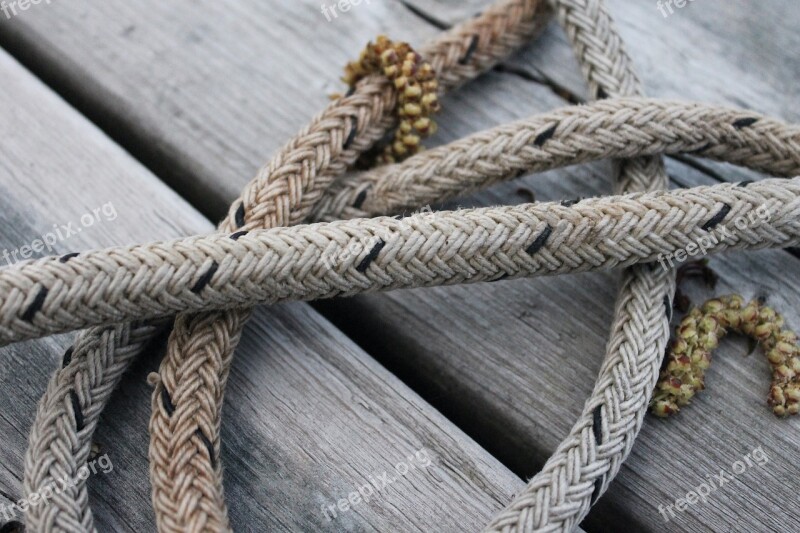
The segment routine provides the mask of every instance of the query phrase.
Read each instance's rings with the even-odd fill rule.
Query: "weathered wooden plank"
[[[486,523],[524,483],[374,361],[306,304],[259,310],[244,335],[231,375],[223,434],[223,457],[227,460],[226,479],[232,522],[239,531],[311,531],[462,530],[465,524]],[[54,244],[52,254],[212,231],[213,225],[4,53],[0,51],[0,99],[8,104],[0,108],[0,190],[3,204],[0,229],[0,249],[29,255],[26,247],[58,225],[71,225],[77,233]],[[147,477],[147,455],[150,388],[144,383],[147,373],[158,368],[154,352],[135,365],[101,422],[97,440],[113,464],[113,471],[90,481],[100,531],[146,531],[154,529]],[[4,393],[0,397],[0,505],[21,499],[22,460],[37,403],[72,336],[63,336],[0,349]],[[396,479],[384,489],[344,511],[342,501],[374,479],[380,486],[383,472]],[[341,504],[336,517],[322,506]],[[97,208],[99,217],[91,222],[85,217]]]
[[[365,347],[521,476],[534,475],[570,428],[590,392],[604,352],[617,286],[615,275],[598,273],[566,278],[507,282],[369,296],[322,304],[321,309]],[[770,372],[761,355],[744,358],[745,345],[725,342],[708,379],[709,390],[678,418],[670,421],[648,420],[632,455],[612,487],[589,518],[588,529],[634,524],[639,531],[682,531],[709,528],[716,531],[771,529],[788,532],[800,526],[793,507],[783,503],[793,501],[798,469],[783,451],[798,448],[798,420],[777,421],[765,404]],[[762,252],[714,259],[712,265],[722,279],[713,294],[740,292],[749,298],[759,294],[784,313],[790,323],[800,328],[800,289],[794,281],[800,276],[800,263],[785,252]],[[466,206],[526,202],[531,192],[542,202],[603,194],[611,189],[607,165],[597,164],[527,178],[451,204]],[[509,120],[522,106],[554,106],[553,98],[531,86],[522,87],[505,77],[493,76],[480,87],[465,89],[457,101],[488,97],[494,120]],[[712,495],[708,504],[695,506],[665,522],[660,511],[704,481],[762,445],[771,463],[752,469]],[[681,163],[669,161],[674,187],[714,183],[711,177]],[[464,135],[482,115],[466,107],[461,119],[446,135]],[[713,293],[691,282],[689,294],[697,304]]]
[[[225,203],[261,160],[323,104],[322,93],[334,89],[338,68],[373,34],[384,31],[411,38],[434,32],[428,23],[392,2],[363,6],[329,23],[316,24],[313,43],[297,35],[292,28],[318,23],[320,14],[305,3],[211,7],[202,14],[148,1],[127,7],[111,1],[89,14],[71,6],[14,21],[3,43],[28,59],[93,116],[112,113],[103,123],[122,127],[124,140],[156,168],[172,164],[186,175],[200,176],[203,186],[191,199],[210,193],[224,198],[211,203],[204,198],[200,205],[212,209]],[[510,282],[476,287],[438,289],[355,299],[328,307],[329,315],[520,475],[532,476],[567,431],[591,389],[602,355],[612,311],[616,276],[592,273],[574,278]],[[743,349],[726,344],[720,357],[709,377],[709,391],[678,419],[669,422],[649,421],[624,471],[589,521],[597,530],[623,525],[642,530],[794,530],[798,524],[787,502],[796,502],[792,489],[797,472],[785,451],[797,448],[796,421],[777,422],[763,404],[768,374],[765,361],[739,358]],[[651,95],[701,99],[748,107],[793,120],[796,35],[786,31],[793,4],[787,0],[754,9],[753,3],[707,0],[664,21],[653,4],[612,0],[610,4]],[[445,101],[441,141],[562,104],[550,88],[583,95],[580,73],[559,29],[551,26],[547,37],[512,61],[513,71],[491,76]],[[750,295],[764,284],[770,301],[797,325],[797,262],[780,252],[765,252],[713,262],[722,276],[719,292],[738,290]],[[665,523],[658,510],[762,444],[771,463],[752,469],[715,493],[705,505],[694,506]],[[602,164],[524,180],[542,200],[599,194],[611,189]],[[435,1],[414,3],[422,10],[444,8],[436,15],[447,21],[476,11],[479,3]],[[469,201],[483,203],[523,201],[518,184],[508,184]],[[713,179],[672,161],[671,170],[677,182],[688,185]],[[89,17],[91,47],[59,26]],[[290,43],[267,61],[253,62],[255,50],[274,50],[275,42]],[[168,50],[144,76],[140,71],[142,60]],[[193,191],[179,175],[162,174],[188,195]],[[764,40],[773,55],[764,60],[759,54]],[[212,29],[204,22],[209,13],[221,20]],[[291,29],[278,29],[277,19],[290,21]],[[230,147],[236,147],[237,162],[229,163]],[[126,39],[123,29],[138,21]],[[695,286],[695,300],[705,294]]]
[[[795,104],[800,96],[800,90],[795,83],[798,73],[795,51],[800,47],[800,35],[795,31],[800,8],[794,0],[777,0],[755,4],[746,0],[707,0],[686,2],[684,8],[673,8],[673,14],[663,17],[658,1],[632,2],[625,0],[607,0],[607,4],[649,96],[703,101],[746,108],[792,121],[800,120],[800,111]],[[536,78],[567,90],[581,98],[586,98],[585,82],[566,37],[557,22],[553,20],[540,42],[518,55],[510,64],[520,68]],[[404,0],[422,14],[443,24],[452,24],[479,11],[486,4],[485,0]]]
[[[135,3],[118,0],[106,2],[58,2],[37,6],[9,20],[0,19],[0,44],[20,59],[176,189],[205,212],[219,219],[266,158],[306,124],[311,116],[329,103],[328,94],[344,90],[340,79],[345,63],[355,58],[366,43],[380,33],[419,43],[438,33],[397,2],[378,1],[356,7],[328,22],[318,2],[203,2],[202,6],[150,0]]]

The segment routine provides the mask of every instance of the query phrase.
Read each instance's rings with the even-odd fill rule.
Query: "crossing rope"
[[[153,382],[150,455],[154,505],[159,531],[229,531],[220,460],[220,412],[232,357],[252,305],[296,299],[308,300],[378,290],[485,281],[626,266],[605,359],[595,388],[573,429],[538,475],[488,527],[488,532],[568,531],[576,527],[608,486],[629,453],[651,400],[667,342],[675,283],[672,268],[662,268],[658,259],[704,237],[713,227],[761,208],[771,216],[708,246],[707,252],[796,246],[800,241],[800,178],[720,185],[669,192],[660,154],[690,153],[783,177],[800,176],[800,128],[753,113],[693,103],[646,100],[611,19],[600,0],[504,0],[472,20],[447,31],[418,54],[436,75],[439,94],[484,72],[532,38],[553,10],[573,44],[596,103],[562,109],[484,132],[370,171],[345,176],[345,172],[393,127],[398,88],[382,75],[367,75],[276,154],[246,188],[214,235],[35,260],[0,270],[0,344],[86,327],[54,376],[39,407],[25,461],[25,491],[35,493],[56,479],[72,475],[86,460],[100,413],[127,366],[173,317],[166,356]],[[614,196],[576,201],[416,215],[402,219],[387,217],[533,172],[605,158],[617,159],[619,175]],[[84,481],[27,512],[28,527],[35,531],[87,531],[95,529]]]

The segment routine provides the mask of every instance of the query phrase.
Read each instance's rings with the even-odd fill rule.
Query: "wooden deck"
[[[246,331],[230,380],[223,425],[226,494],[235,531],[477,531],[539,469],[577,417],[599,371],[611,320],[618,277],[611,272],[413,291],[260,309]],[[418,44],[456,21],[480,11],[490,0],[371,0],[328,22],[315,1],[166,2],[153,0],[76,0],[35,5],[9,20],[0,12],[0,190],[2,197],[0,248],[14,250],[59,224],[111,203],[117,216],[94,224],[56,247],[63,252],[206,232],[265,160],[327,103],[327,94],[338,91],[341,67],[379,32]],[[747,344],[735,339],[724,342],[709,375],[707,391],[673,421],[648,419],[627,464],[582,527],[587,531],[800,531],[799,419],[777,420],[766,405],[769,364],[760,356],[746,357]],[[796,122],[800,119],[800,4],[795,0],[697,0],[664,19],[654,1],[607,0],[650,95],[740,106]],[[559,28],[553,23],[543,37],[494,72],[445,98],[437,143],[585,98],[579,69]],[[148,373],[157,367],[159,354],[152,353],[135,366],[101,422],[96,440],[115,464],[114,472],[90,480],[100,531],[153,531],[147,474]],[[0,399],[0,505],[21,499],[22,459],[38,399],[72,337],[67,335],[0,349],[0,377],[6,385]],[[761,295],[800,329],[800,259],[785,250],[716,257],[711,265],[721,278],[715,294]],[[527,177],[453,204],[482,205],[551,200],[609,193],[609,167],[601,163]],[[421,450],[432,464],[413,471],[381,495],[331,519],[321,510]],[[770,461],[749,470],[666,523],[659,511],[760,446]],[[731,167],[685,158],[670,158],[667,165],[675,187],[740,180],[751,174]],[[698,303],[713,292],[691,282],[685,290]]]

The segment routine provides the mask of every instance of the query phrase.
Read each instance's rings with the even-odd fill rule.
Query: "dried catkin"
[[[777,416],[786,416],[796,414],[800,411],[800,349],[797,336],[794,332],[784,329],[784,318],[772,309],[755,300],[745,305],[743,297],[733,295],[707,301],[701,308],[694,308],[683,320],[677,329],[677,337],[673,343],[666,367],[662,373],[651,404],[652,412],[658,416],[666,417],[678,412],[682,406],[686,406],[697,392],[704,389],[704,375],[711,362],[711,353],[718,345],[720,340],[730,330],[746,334],[760,343],[773,369],[773,379],[768,402]]]
[[[410,47],[408,43],[400,42],[396,43],[385,36],[379,36],[374,43],[370,42],[360,56],[358,61],[349,63],[346,67],[343,81],[351,87],[368,75],[375,73],[383,74],[391,80],[397,90],[398,102],[396,109],[399,121],[393,140],[375,162],[385,164],[401,161],[421,151],[421,140],[435,133],[436,125],[430,116],[439,110],[440,106],[437,93],[438,85],[432,66]]]

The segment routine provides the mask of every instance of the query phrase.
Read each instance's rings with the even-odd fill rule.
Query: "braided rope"
[[[12,316],[3,315],[0,342],[11,342],[85,327],[142,318],[148,319],[190,312],[345,296],[371,291],[492,281],[501,278],[566,274],[661,261],[666,266],[664,256],[705,239],[704,253],[794,246],[800,235],[800,178],[764,180],[744,186],[733,184],[588,199],[567,207],[557,202],[423,214],[402,218],[382,217],[251,231],[235,240],[221,233],[167,242],[88,252],[64,264],[50,257],[0,271],[0,293],[11,295],[14,303],[5,308]],[[61,304],[38,309],[34,325],[20,317],[29,310],[20,295],[36,294],[42,286],[50,288],[48,296]],[[758,210],[770,216],[751,225],[746,217]],[[717,224],[713,235],[708,228],[711,223]],[[665,314],[663,297],[658,312]],[[733,227],[732,220],[746,221]],[[722,233],[722,224],[732,225]],[[196,290],[200,280],[204,290]]]
[[[543,24],[542,7],[537,0],[509,0],[498,3],[481,16],[446,32],[423,51],[431,59],[443,91],[478,75],[511,53],[538,31]],[[373,76],[361,82],[352,95],[332,105],[327,114],[314,121],[317,125],[326,120],[337,123],[340,127],[329,130],[329,143],[334,151],[344,151],[337,157],[330,157],[324,143],[318,154],[314,145],[294,140],[286,151],[298,147],[287,160],[287,165],[317,158],[325,163],[324,169],[331,175],[339,174],[361,153],[379,139],[392,124],[388,111],[394,107],[394,93],[380,77]],[[49,485],[63,472],[76,473],[81,463],[74,459],[90,448],[93,430],[78,431],[74,424],[64,424],[59,433],[43,443],[41,430],[32,432],[26,464],[26,488],[33,493]],[[148,328],[115,336],[96,350],[84,351],[75,350],[71,364],[79,382],[82,368],[99,369],[116,361],[126,365],[131,359],[120,355],[137,353],[140,343],[128,343],[129,339],[153,334]],[[70,499],[71,494],[65,494],[62,499],[29,509],[27,513],[28,527],[37,531],[67,531],[72,530],[44,517],[63,513],[68,516],[92,516],[85,497]],[[68,391],[61,390],[61,402],[56,398],[45,400],[50,408],[40,410],[33,428],[44,428],[46,416],[66,416],[70,414],[69,406],[96,419],[107,401],[104,397],[96,398],[89,392],[81,396],[78,404],[68,402]],[[295,184],[291,173],[278,174],[268,191],[263,177],[271,175],[268,171],[260,174],[242,196],[242,205],[260,205],[259,192],[285,199],[287,190],[293,190]],[[101,336],[101,331],[90,330],[83,332],[76,344]],[[269,210],[254,209],[250,214],[251,219],[270,215]],[[241,207],[234,207],[228,220],[239,221]],[[46,474],[46,468],[40,468],[35,475],[30,472],[39,464],[50,465],[50,475]],[[52,383],[59,381],[63,372],[72,372],[69,367],[54,374]],[[288,207],[276,202],[275,212],[288,213]],[[78,490],[85,495],[85,482],[79,481]],[[73,448],[74,454],[62,453]],[[83,522],[91,525],[91,517]],[[132,325],[122,325],[123,331]],[[279,156],[272,163],[279,164]]]
[[[800,128],[750,112],[696,103],[637,98],[621,98],[580,106],[568,107],[490,129],[424,152],[407,160],[401,165],[387,165],[354,177],[348,176],[333,184],[312,212],[312,220],[365,217],[388,213],[399,213],[482,189],[498,181],[511,179],[528,172],[542,172],[570,165],[610,158],[628,158],[658,154],[692,154],[715,160],[728,162],[773,175],[787,177],[800,174]]]
[[[607,122],[575,113],[540,127],[518,123],[501,142],[471,137],[472,145],[454,145],[418,156],[405,164],[334,182],[357,157],[385,133],[395,97],[385,81],[371,76],[352,95],[332,105],[265,167],[234,205],[219,231],[230,233],[176,243],[94,253],[42,263],[34,262],[0,273],[0,279],[28,287],[6,288],[0,316],[17,318],[8,335],[37,335],[35,327],[66,327],[67,294],[78,295],[92,324],[251,304],[257,301],[320,297],[394,287],[432,285],[581,270],[655,260],[659,251],[672,251],[711,222],[768,204],[778,215],[760,228],[747,228],[713,250],[787,246],[797,243],[798,180],[762,182],[745,188],[726,185],[681,192],[591,200],[572,207],[551,204],[439,214],[433,219],[355,221],[274,231],[245,231],[297,224],[312,215],[317,219],[395,211],[455,195],[528,170],[609,156],[619,158],[687,150],[780,175],[797,174],[797,129],[747,113],[715,109],[706,116],[714,125],[704,129],[703,108],[631,100],[598,104]],[[530,485],[490,527],[500,531],[567,530],[577,525],[620,468],[641,425],[668,334],[664,309],[674,290],[673,274],[665,269],[643,265],[625,272],[607,357],[594,392],[572,433]],[[249,311],[235,310],[178,316],[153,400],[151,460],[157,520],[161,531],[216,531],[228,528],[218,458],[220,409],[230,360]],[[79,339],[71,362],[55,376],[48,396],[42,403],[26,461],[26,486],[35,491],[55,475],[76,470],[106,399],[128,361],[158,328],[150,323],[91,329]],[[536,30],[536,1],[508,1],[440,39],[426,51],[445,88],[464,80],[515,48]],[[638,95],[639,87],[607,12],[598,0],[554,0],[557,12],[573,43],[595,97]],[[92,525],[84,485],[58,503],[30,512],[40,530],[89,530]],[[624,162],[617,191],[654,191],[667,184],[659,158],[647,157]],[[357,245],[367,239],[377,243],[363,256],[324,270],[317,259],[323,247]],[[99,280],[94,289],[103,291],[111,273],[127,277],[129,302],[108,290],[113,306],[80,296],[80,290]],[[648,130],[649,112],[673,121],[671,134]],[[69,388],[69,375],[78,384],[83,373],[101,371],[93,388]],[[38,426],[49,417],[67,427],[55,436]],[[176,294],[150,294],[153,282],[184,289]],[[162,261],[163,271],[152,270],[153,261]],[[270,273],[274,278],[259,278],[254,272]],[[95,268],[94,277],[81,278]]]
[[[594,389],[573,429],[550,458],[543,469],[502,513],[497,515],[487,530],[507,532],[542,530],[570,531],[582,521],[595,501],[602,495],[628,455],[641,426],[661,360],[669,338],[669,320],[661,302],[672,302],[675,289],[675,274],[642,266],[624,270],[605,358]],[[594,99],[610,97],[641,96],[643,92],[613,21],[602,0],[552,0],[557,16],[572,44]],[[667,189],[668,179],[660,156],[623,161],[615,185],[616,190],[625,192]]]
[[[223,394],[233,354],[241,329],[249,316],[249,310],[236,309],[215,315],[201,315],[176,319],[166,358],[160,368],[153,397],[154,410],[151,419],[151,478],[157,522],[161,531],[217,531],[228,528],[219,457],[219,437]],[[225,232],[294,225],[304,220],[336,175],[341,175],[355,160],[341,152],[340,146],[348,144],[344,133],[350,128],[349,113],[335,104],[328,129],[338,128],[343,135],[322,136],[312,129],[310,135],[301,135],[274,158],[268,166],[269,170],[255,180],[257,195],[250,194],[254,187],[246,189],[241,203],[234,203],[228,218],[219,228]],[[449,33],[455,38],[440,56],[438,45],[424,56],[439,75],[453,83],[459,81],[446,73],[449,68],[461,64],[474,65],[484,54],[475,54],[476,50],[491,50],[498,53],[510,52],[529,39],[531,32],[536,30],[538,0],[506,1]],[[471,78],[481,71],[473,66],[460,72]],[[483,34],[487,37],[483,42],[474,40]],[[503,44],[496,45],[499,36],[503,36]],[[492,64],[503,56],[494,56]],[[389,108],[380,108],[382,114]]]

